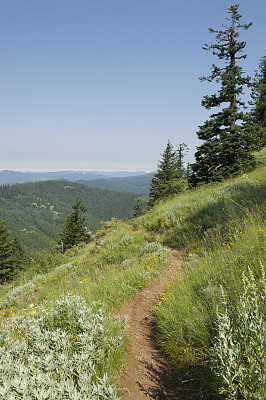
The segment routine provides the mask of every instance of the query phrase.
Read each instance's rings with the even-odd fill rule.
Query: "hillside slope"
[[[0,220],[11,219],[8,223],[8,227],[13,234],[15,234],[24,246],[29,249],[47,249],[58,240],[58,235],[66,218],[72,211],[72,206],[78,197],[87,209],[86,217],[88,229],[94,232],[101,227],[101,222],[108,220],[114,217],[119,219],[129,217],[132,213],[135,199],[138,195],[131,193],[125,193],[95,188],[90,188],[84,185],[71,182],[48,181],[46,182],[26,183],[0,187]]]
[[[96,237],[97,242],[78,246],[62,256],[62,264],[55,267],[25,270],[16,282],[0,286],[0,319],[2,331],[0,339],[4,378],[0,385],[1,390],[14,391],[12,386],[8,385],[10,370],[17,378],[15,383],[27,379],[32,390],[36,390],[29,365],[42,376],[41,387],[45,391],[46,372],[40,371],[43,365],[47,368],[46,354],[38,355],[38,337],[34,337],[47,320],[54,324],[46,326],[42,335],[54,340],[58,349],[64,337],[76,340],[65,357],[70,388],[77,398],[83,399],[81,380],[89,378],[71,368],[77,360],[87,360],[92,366],[95,360],[87,347],[79,347],[83,337],[83,326],[87,327],[83,321],[89,313],[84,304],[100,310],[100,314],[96,319],[102,321],[95,332],[91,324],[93,339],[97,339],[97,350],[101,368],[93,369],[96,386],[105,393],[110,390],[110,380],[115,383],[125,356],[120,345],[124,344],[125,331],[112,339],[110,349],[116,349],[115,354],[104,347],[109,339],[110,325],[107,330],[105,319],[118,323],[110,315],[117,313],[121,306],[161,273],[170,260],[171,254],[169,247],[183,248],[186,256],[184,269],[170,279],[151,312],[156,325],[157,339],[178,372],[177,388],[172,390],[168,398],[178,399],[179,387],[186,393],[179,398],[216,399],[233,398],[264,399],[266,394],[265,390],[266,284],[263,268],[266,264],[265,242],[266,236],[265,212],[266,208],[266,171],[265,150],[258,155],[263,164],[250,173],[216,184],[203,186],[158,203],[141,217],[126,221],[113,220],[106,222]],[[58,368],[61,358],[55,353],[49,355],[53,360],[53,379],[49,389],[58,390],[58,382],[64,384],[60,372],[66,368]],[[150,377],[158,383],[162,377],[144,360],[140,359]],[[23,351],[25,341],[18,337],[16,327],[21,325],[25,333],[28,352]],[[138,380],[137,385],[141,391],[159,399],[160,392],[151,392]],[[196,384],[198,397],[189,397],[187,387]],[[148,310],[143,308],[142,321],[148,322]],[[119,392],[112,396],[106,393],[106,398],[119,399]],[[23,367],[12,361],[14,357],[21,360]],[[124,382],[122,391],[129,394],[129,389]],[[140,332],[130,332],[133,341]],[[90,311],[90,321],[95,315]],[[111,356],[112,360],[104,358]]]

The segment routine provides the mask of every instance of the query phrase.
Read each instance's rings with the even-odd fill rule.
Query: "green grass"
[[[7,307],[6,313],[12,313],[12,307],[16,306],[16,313],[23,309],[33,302],[37,304],[44,299],[54,301],[61,295],[70,291],[75,294],[84,296],[88,303],[100,300],[100,304],[109,312],[114,310],[148,283],[153,277],[157,276],[170,257],[170,252],[159,243],[148,244],[144,235],[136,234],[129,223],[114,220],[115,229],[103,228],[103,231],[98,233],[98,241],[100,235],[104,235],[101,240],[101,245],[95,248],[95,243],[91,243],[72,250],[66,256],[66,263],[51,270],[46,273],[38,274],[28,281],[26,278],[33,275],[33,271],[27,271],[20,277],[14,290],[10,290],[12,285],[3,285],[0,289],[1,300],[0,305]],[[43,266],[42,271],[47,269]]]
[[[151,235],[159,235],[161,242],[166,245],[174,247],[187,247],[190,249],[196,245],[200,245],[201,239],[206,238],[211,239],[214,234],[218,233],[225,235],[228,227],[233,222],[233,218],[239,220],[245,212],[252,209],[256,204],[265,204],[266,192],[265,176],[266,174],[266,166],[262,165],[261,167],[247,175],[229,180],[222,183],[206,185],[194,190],[184,192],[178,196],[160,203],[138,220],[140,226],[144,225]]]
[[[266,228],[265,219],[265,203],[266,195],[265,182],[266,170],[263,164],[255,172],[219,184],[202,187],[192,192],[185,193],[177,198],[158,204],[153,213],[144,216],[142,220],[151,234],[156,234],[161,243],[179,247],[186,246],[189,254],[185,271],[176,282],[172,284],[156,307],[156,320],[158,328],[158,340],[165,351],[175,364],[186,369],[201,366],[201,372],[195,368],[203,383],[208,380],[210,399],[215,391],[216,397],[220,399],[216,379],[209,367],[209,362],[217,333],[217,306],[222,308],[223,302],[222,289],[226,295],[229,315],[233,325],[237,318],[240,299],[243,289],[242,275],[250,268],[259,287],[260,287],[260,263],[266,266],[265,247]],[[208,399],[208,391],[205,386],[203,398]],[[237,399],[240,394],[236,391],[236,397],[229,397]],[[262,385],[257,393],[261,393]]]
[[[200,357],[203,350],[209,352],[213,343],[216,313],[216,306],[222,303],[221,285],[227,294],[229,303],[233,306],[239,297],[242,285],[242,273],[247,271],[248,265],[258,280],[260,273],[260,262],[265,264],[265,240],[266,234],[265,225],[257,213],[256,217],[252,214],[239,224],[235,224],[232,234],[225,243],[221,237],[216,237],[215,243],[211,242],[209,247],[206,241],[202,242],[202,247],[197,247],[190,256],[184,272],[178,280],[171,288],[171,296],[161,302],[157,311],[158,323],[161,333],[161,341],[173,359],[179,360],[181,355],[188,352],[187,346],[193,348],[195,357]]]
[[[41,307],[53,308],[59,298],[67,298],[69,292],[83,299],[88,307],[93,303],[96,314],[100,309],[105,317],[114,313],[125,302],[159,274],[170,258],[170,247],[187,249],[187,262],[183,273],[173,279],[155,309],[155,318],[158,328],[158,341],[177,369],[183,367],[192,379],[201,379],[203,398],[220,398],[223,383],[217,381],[217,374],[211,369],[212,355],[222,328],[219,317],[225,309],[223,292],[227,300],[226,313],[231,323],[237,325],[239,311],[243,302],[243,274],[252,271],[258,292],[261,288],[261,263],[265,265],[265,244],[266,154],[265,149],[256,155],[262,164],[251,173],[221,183],[203,186],[197,189],[187,191],[157,204],[142,216],[129,221],[120,221],[116,219],[106,222],[96,236],[95,242],[75,248],[63,255],[49,253],[42,256],[10,284],[0,286],[1,328],[18,318],[31,320],[33,311]],[[109,357],[108,351],[102,361],[103,369],[98,373],[101,379],[107,372],[113,382],[124,361],[125,353],[117,349],[117,354]],[[76,328],[60,322],[60,329],[69,333],[73,330],[77,336]],[[192,370],[197,372],[194,377]]]
[[[52,269],[42,264],[40,272],[49,271],[34,276],[34,269],[24,272],[17,281],[17,286],[11,289],[11,284],[0,287],[2,315],[0,322],[0,341],[2,337],[2,350],[12,358],[12,346],[14,342],[17,353],[22,351],[20,341],[28,343],[29,335],[34,337],[33,353],[36,346],[45,346],[47,336],[49,344],[49,329],[56,333],[55,349],[62,345],[62,335],[70,335],[65,356],[67,360],[69,392],[64,398],[86,399],[89,392],[92,396],[87,399],[117,399],[117,393],[113,386],[117,376],[125,361],[125,337],[123,329],[111,315],[130,297],[134,295],[159,274],[170,258],[170,251],[159,243],[147,243],[144,235],[134,232],[131,224],[114,220],[107,223],[97,235],[102,244],[96,247],[94,243],[80,246],[67,253],[65,261],[70,261]],[[86,358],[79,344],[85,333],[78,328],[77,303],[82,303],[81,308],[85,310],[93,304],[93,321],[98,318],[103,319],[109,328],[103,332],[102,340],[96,337],[92,356],[87,352]],[[60,398],[60,391],[66,391],[64,376],[56,372],[60,361],[54,353],[48,350],[39,357],[40,369],[37,360],[33,362],[34,371],[41,379],[40,388],[44,391],[49,389],[45,386],[46,353],[49,353],[55,367],[51,374],[51,389],[55,398]],[[30,363],[26,356],[18,361],[24,365],[18,370],[16,362],[12,374],[4,369],[0,381],[0,390],[11,390],[4,393],[11,396],[15,390],[15,382],[11,389],[5,389],[8,381],[21,381],[23,378],[30,392],[23,391],[23,387],[18,387],[19,392],[30,396],[36,389],[36,382],[31,378],[32,374],[26,366]],[[80,378],[72,364],[80,352],[93,368],[91,378],[86,380],[86,387],[95,387],[86,394],[80,385]],[[50,314],[48,326],[42,329],[43,312]],[[22,326],[17,329],[25,333],[10,332],[8,327],[18,323]],[[56,304],[61,304],[61,308],[55,319],[50,315],[55,313]],[[94,358],[98,353],[100,358],[98,364]],[[71,298],[76,299],[73,304],[68,304]],[[120,332],[121,340],[115,339]],[[107,340],[115,346],[106,345]],[[81,364],[79,368],[84,370],[85,366]],[[86,335],[90,335],[88,327]],[[19,374],[22,370],[24,378]],[[35,329],[40,333],[35,335]],[[32,318],[36,312],[36,319]],[[33,355],[29,352],[32,361]],[[27,326],[31,327],[29,333]],[[4,338],[8,338],[8,344]]]

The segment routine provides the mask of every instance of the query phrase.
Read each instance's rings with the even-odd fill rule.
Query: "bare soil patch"
[[[156,343],[153,320],[154,322],[153,313],[156,305],[167,285],[173,278],[178,276],[184,266],[185,255],[180,251],[172,250],[172,258],[170,263],[163,271],[160,276],[156,278],[145,288],[119,310],[119,315],[123,316],[128,314],[130,327],[128,333],[130,340],[130,346],[128,358],[128,366],[127,371],[120,377],[119,387],[123,400],[140,400],[149,398],[159,400],[181,400],[196,399],[195,394],[195,387],[192,388],[190,383],[184,381],[184,377],[177,376],[177,373],[172,370],[169,363]]]

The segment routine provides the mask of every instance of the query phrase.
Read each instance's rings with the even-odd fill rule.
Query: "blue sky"
[[[217,63],[216,58],[202,49],[203,44],[214,40],[214,36],[209,34],[208,27],[218,28],[226,21],[227,9],[233,2],[220,0],[191,1],[163,0],[0,0],[0,130],[1,134],[0,157],[0,169],[31,170],[95,169],[110,170],[154,170],[169,139],[175,147],[184,142],[189,146],[188,160],[192,161],[196,146],[200,143],[196,135],[197,128],[207,119],[210,113],[201,106],[201,97],[217,89],[214,85],[200,82],[197,77],[209,74],[212,63]],[[243,63],[244,70],[252,76],[266,50],[266,0],[239,0],[242,23],[253,21],[253,26],[239,37],[247,42],[246,51],[248,57]]]

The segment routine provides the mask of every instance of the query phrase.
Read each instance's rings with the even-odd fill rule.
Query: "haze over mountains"
[[[79,180],[88,181],[95,179],[103,178],[118,177],[137,176],[146,174],[146,171],[136,171],[132,172],[128,171],[77,171],[67,170],[63,171],[43,172],[25,172],[8,170],[0,171],[0,185],[9,184],[31,182],[53,180],[63,180],[61,179],[69,180],[74,182]]]

